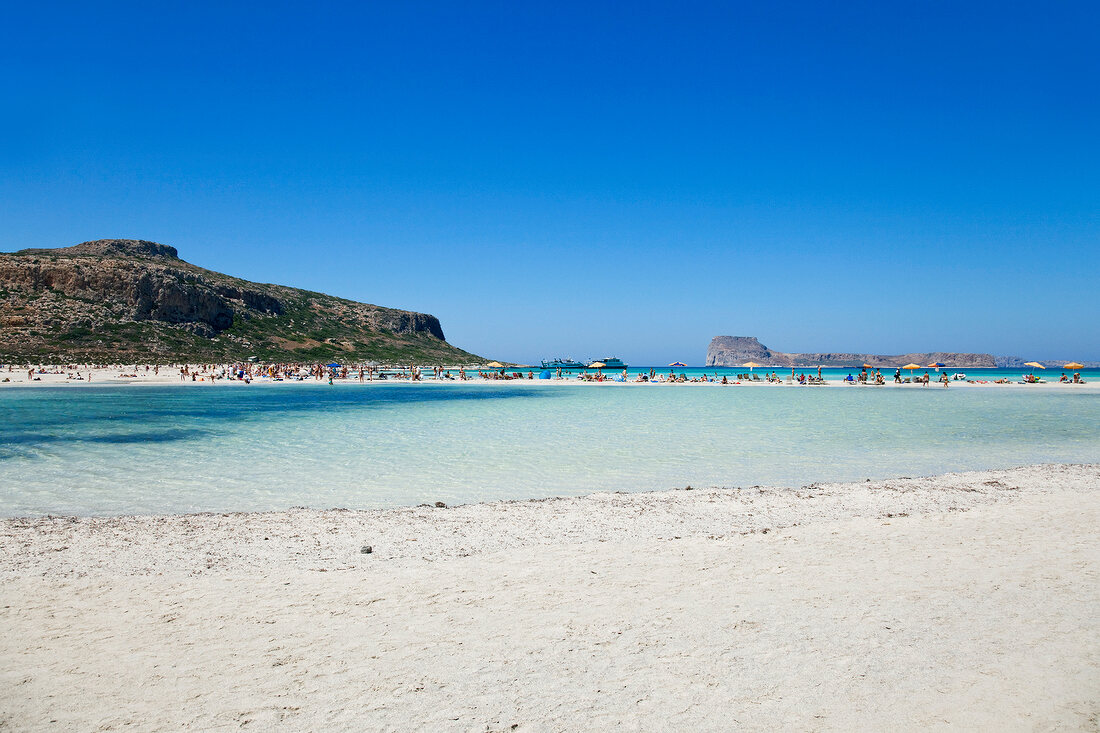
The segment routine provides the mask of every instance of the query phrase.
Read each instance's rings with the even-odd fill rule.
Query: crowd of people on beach
[[[602,369],[570,370],[518,370],[514,367],[458,366],[384,366],[373,363],[350,365],[337,364],[260,363],[253,361],[225,364],[115,365],[73,364],[58,366],[20,366],[26,370],[27,381],[42,381],[43,376],[64,376],[65,381],[91,382],[95,371],[113,380],[139,379],[142,375],[158,377],[163,369],[177,370],[180,382],[285,382],[326,381],[330,384],[349,381],[367,382],[388,381],[499,381],[549,379],[560,381],[679,384],[690,383],[742,384],[747,383],[790,384],[805,386],[829,384],[818,367],[817,374],[792,371],[785,379],[776,372],[724,374],[717,373],[689,375],[671,370],[667,375],[654,369],[638,372],[632,377],[625,368],[620,374],[605,373]],[[1019,381],[1006,377],[993,380],[969,379],[963,374],[955,374],[953,378],[944,371],[935,381],[947,388],[953,380],[975,384],[1042,384],[1046,382],[1031,374],[1025,374]],[[884,386],[887,379],[880,369],[866,366],[857,374],[850,373],[840,382],[850,385]],[[896,368],[893,379],[894,384],[917,384],[928,387],[932,380],[928,370],[922,375],[903,377],[901,368]],[[1058,382],[1064,384],[1086,384],[1079,371],[1068,376],[1064,371]],[[9,374],[15,373],[16,365],[5,365]],[[12,377],[3,377],[0,382],[12,382]]]

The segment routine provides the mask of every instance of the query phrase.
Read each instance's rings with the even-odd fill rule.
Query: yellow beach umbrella
[[[750,372],[753,368],[762,366],[763,365],[750,361],[745,363],[741,366],[750,368]]]
[[[920,364],[911,363],[900,367],[903,369],[913,370],[917,369],[922,368]]]
[[[587,368],[593,368],[600,369],[606,366],[606,364],[602,362],[597,361],[589,364]]]
[[[1040,363],[1036,362],[1032,362],[1028,362],[1024,365],[1034,368],[1045,369],[1047,368]]]
[[[1083,364],[1076,362],[1072,362],[1065,364],[1063,368],[1068,369],[1081,369],[1085,366]]]
[[[490,362],[485,366],[492,368],[501,368],[504,366],[502,363],[495,361],[491,362]]]
[[[865,363],[861,365],[864,368],[874,368],[874,365],[866,363]]]

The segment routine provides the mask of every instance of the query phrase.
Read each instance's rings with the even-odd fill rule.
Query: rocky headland
[[[168,360],[213,361],[239,360],[254,356],[262,360],[305,361],[336,359],[353,361],[465,363],[482,360],[446,342],[439,320],[432,315],[377,306],[286,286],[256,283],[197,267],[180,259],[174,247],[143,240],[107,239],[56,249],[28,249],[0,254],[0,361],[164,362]]]
[[[706,366],[740,366],[751,361],[767,366],[794,367],[815,367],[819,366],[848,367],[859,366],[865,363],[882,367],[895,367],[908,363],[928,364],[941,361],[951,367],[970,368],[997,367],[996,358],[992,354],[943,352],[917,352],[893,355],[847,352],[825,353],[790,353],[774,351],[761,344],[756,337],[715,336],[707,349]]]

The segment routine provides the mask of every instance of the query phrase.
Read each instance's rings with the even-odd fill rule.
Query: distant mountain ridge
[[[756,337],[715,336],[707,349],[706,366],[740,366],[750,361],[769,366],[798,367],[830,366],[835,367],[856,367],[866,363],[882,367],[896,367],[908,363],[928,364],[943,362],[949,367],[968,368],[1023,368],[1026,361],[1034,361],[1052,369],[1062,369],[1069,359],[1024,359],[1013,356],[997,356],[981,353],[935,352],[918,352],[896,355],[887,355],[863,353],[787,353],[774,351],[761,344]],[[1081,361],[1085,368],[1100,368],[1100,361]]]
[[[867,363],[875,366],[895,368],[907,363],[927,364],[941,362],[953,367],[996,367],[996,359],[993,355],[981,353],[931,352],[917,352],[895,355],[846,352],[824,353],[789,353],[774,351],[763,345],[754,337],[716,336],[707,348],[706,366],[740,366],[747,362],[752,361],[768,366],[789,367],[855,367]]]
[[[29,249],[0,254],[0,361],[89,361],[112,363],[183,361],[236,361],[253,356],[266,361],[310,362],[322,360],[436,363],[475,363],[485,361],[446,342],[439,320],[432,315],[377,306],[286,286],[251,282],[194,266],[180,259],[175,247],[144,240],[104,239],[56,249]]]
[[[1082,364],[1083,368],[1092,369],[1100,368],[1100,361],[1061,359],[1026,359],[1015,356],[996,356],[996,363],[998,368],[1024,368],[1026,362],[1034,361],[1050,369],[1063,369],[1065,364],[1075,361]]]

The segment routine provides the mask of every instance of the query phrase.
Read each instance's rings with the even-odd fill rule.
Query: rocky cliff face
[[[285,311],[279,299],[258,290],[215,281],[185,269],[174,248],[149,242],[130,240],[101,240],[55,250],[24,250],[0,259],[0,287],[33,295],[51,294],[73,299],[108,302],[121,306],[119,315],[134,321],[151,320],[174,324],[196,324],[198,332],[210,335],[233,326],[235,314],[249,310],[277,316]]]
[[[773,364],[775,358],[771,351],[764,346],[754,337],[717,336],[712,339],[707,351],[706,366],[739,366],[750,361],[762,364]]]
[[[28,249],[16,251],[14,255],[40,255],[54,257],[64,256],[73,257],[112,257],[161,258],[168,260],[179,260],[177,248],[147,240],[105,239],[85,242],[71,247]]]
[[[60,249],[31,249],[0,255],[0,360],[55,355],[60,358],[118,357],[121,361],[164,360],[165,356],[232,359],[253,356],[300,361],[316,358],[470,360],[471,355],[447,344],[439,321],[432,315],[380,307],[283,286],[254,283],[199,268],[180,260],[174,247],[142,240],[98,240]]]
[[[740,366],[750,361],[769,366],[791,367],[843,366],[856,367],[866,363],[883,367],[896,367],[908,363],[928,364],[941,361],[950,367],[971,368],[996,366],[995,356],[989,354],[942,352],[918,352],[896,355],[885,355],[862,353],[788,353],[772,351],[763,345],[754,337],[716,336],[711,342],[707,351],[706,366]]]

